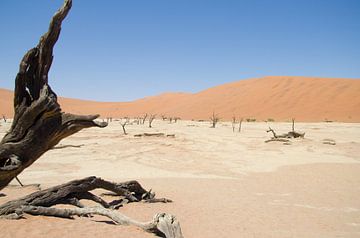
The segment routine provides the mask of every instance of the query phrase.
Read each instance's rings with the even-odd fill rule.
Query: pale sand
[[[278,121],[287,121],[295,117],[297,121],[320,122],[327,120],[345,122],[360,122],[360,79],[324,78],[284,76],[273,76],[246,80],[242,80],[213,87],[197,93],[166,93],[129,102],[98,102],[64,98],[59,98],[63,111],[79,114],[101,114],[102,118],[110,117],[141,116],[146,113],[176,117],[180,117],[184,119],[203,119],[207,120],[214,111],[223,119],[230,120],[233,116],[247,118],[254,118],[260,121],[271,119]],[[13,94],[8,90],[0,89],[0,113],[12,118],[13,112]]]
[[[130,179],[136,179],[142,183],[145,188],[153,188],[159,197],[167,197],[173,199],[175,203],[165,204],[131,204],[119,209],[125,214],[143,221],[150,220],[156,212],[169,212],[175,214],[180,221],[185,237],[360,237],[360,124],[330,123],[296,123],[296,130],[307,132],[304,140],[294,140],[291,146],[278,143],[263,143],[271,136],[264,131],[270,126],[279,133],[288,131],[292,128],[290,123],[243,123],[242,133],[232,133],[231,123],[220,123],[216,129],[209,128],[209,122],[181,121],[174,125],[155,119],[152,130],[145,125],[130,125],[126,127],[130,135],[124,136],[119,122],[112,122],[107,128],[101,129],[94,128],[85,130],[61,142],[58,146],[67,148],[51,150],[18,177],[25,184],[40,183],[43,188],[91,175],[101,176],[106,179],[119,182]],[[96,216],[92,218],[78,218],[71,220],[28,216],[26,220],[12,221],[0,220],[1,237],[154,237],[135,228],[111,225],[108,219]],[[12,185],[2,191],[8,196],[0,197],[0,203],[33,192],[35,187],[20,188],[15,181]],[[163,132],[167,134],[176,134],[176,138],[134,138],[134,134],[145,132]],[[1,122],[0,138],[11,124]],[[334,139],[337,145],[323,145],[323,139]]]

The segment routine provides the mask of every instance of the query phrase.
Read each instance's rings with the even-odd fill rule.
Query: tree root
[[[148,222],[139,222],[127,217],[115,210],[127,203],[141,201],[150,203],[159,202],[173,202],[165,198],[155,198],[155,194],[151,190],[147,191],[136,181],[130,181],[122,183],[115,183],[107,181],[97,177],[88,177],[80,180],[74,180],[62,185],[60,185],[43,190],[35,192],[22,198],[8,202],[0,206],[0,217],[7,219],[17,219],[22,218],[24,213],[35,215],[52,216],[62,218],[72,218],[76,215],[81,216],[87,216],[95,214],[108,217],[118,225],[134,225],[144,230],[144,231],[153,233],[161,237],[169,237],[174,238],[183,237],[181,231],[180,225],[175,216],[169,214],[163,213],[155,215],[152,221]],[[100,197],[89,191],[100,188],[113,192],[111,193],[121,198],[108,203]],[[82,199],[92,200],[101,206],[98,207],[86,207],[79,201]],[[51,207],[59,204],[67,204],[75,206],[75,208],[59,208]]]

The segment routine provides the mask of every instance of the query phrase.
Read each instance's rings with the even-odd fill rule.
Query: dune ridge
[[[148,113],[169,116],[175,116],[190,120],[207,119],[214,111],[223,120],[231,120],[232,117],[253,118],[259,121],[271,119],[278,121],[287,121],[294,117],[298,121],[323,121],[360,122],[360,80],[354,79],[307,77],[283,76],[270,76],[237,81],[210,88],[197,93],[165,93],[129,102],[100,102],[66,98],[59,98],[63,111],[82,114],[99,114],[103,117],[111,117],[115,118],[128,116],[133,117]],[[4,114],[8,117],[13,117],[12,98],[13,92],[0,88],[0,114]]]

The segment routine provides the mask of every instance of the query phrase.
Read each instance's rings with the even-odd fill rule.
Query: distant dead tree
[[[241,118],[239,122],[239,127],[238,131],[240,134],[242,127],[243,118]]]
[[[236,119],[236,118],[234,115],[232,118],[232,127],[233,133],[235,131]]]
[[[295,118],[292,118],[292,132],[296,131],[294,130]]]
[[[170,124],[171,122],[172,124],[173,118],[174,117],[169,117]]]
[[[167,117],[165,115],[161,115],[161,117],[163,121],[167,120]]]
[[[121,119],[120,124],[122,127],[124,135],[127,135],[126,128],[125,130],[126,125],[128,125],[130,120],[128,119],[130,118],[126,117],[125,117],[123,122],[123,119]]]
[[[267,132],[271,132],[273,135],[270,140],[264,141],[267,143],[273,141],[285,142],[286,143],[291,141],[288,139],[297,138],[304,138],[305,133],[297,132],[294,129],[294,121],[293,119],[293,124],[292,131],[290,131],[290,132],[278,135],[276,133],[270,126],[268,131],[267,129]]]
[[[215,128],[216,124],[218,123],[220,119],[217,114],[216,115],[214,111],[212,115],[210,118],[211,124],[212,124],[211,128]]]
[[[136,117],[133,122],[137,124],[138,126],[141,122],[141,117]]]
[[[151,114],[149,118],[149,128],[152,128],[152,123],[155,118],[156,118],[156,114]]]
[[[176,124],[179,119],[180,121],[180,117],[174,117],[174,121]]]
[[[3,114],[2,116],[5,123],[6,123],[7,119],[6,121],[6,116]]]
[[[140,124],[145,124],[145,122],[148,116],[147,112],[142,118],[142,123]]]

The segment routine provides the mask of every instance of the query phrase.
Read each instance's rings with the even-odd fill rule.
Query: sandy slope
[[[110,180],[117,181],[137,179],[147,188],[153,188],[159,197],[168,197],[176,201],[171,204],[132,204],[121,208],[121,212],[140,220],[150,220],[155,213],[164,211],[176,214],[181,223],[185,237],[207,238],[224,237],[325,237],[360,237],[360,153],[360,124],[330,123],[297,123],[295,129],[306,132],[306,139],[296,140],[290,145],[263,142],[270,137],[265,131],[270,126],[279,132],[286,132],[292,127],[287,123],[244,123],[242,133],[233,133],[229,123],[223,123],[213,130],[208,123],[183,121],[173,124],[156,120],[152,129],[142,125],[128,125],[129,135],[124,136],[118,122],[114,122],[104,129],[93,128],[85,130],[61,142],[57,149],[51,150],[19,176],[24,184],[39,183],[44,187],[91,175],[97,175]],[[14,221],[0,220],[1,237],[83,237],[88,233],[93,237],[154,237],[131,227],[124,227],[107,224],[108,219],[95,216],[90,219],[78,218],[74,221],[52,218],[30,217],[26,220]],[[35,189],[31,187],[21,189],[15,182],[3,191],[8,196],[0,197],[0,203],[25,194]],[[169,134],[176,134],[175,138],[134,138],[134,134],[144,132],[163,132]],[[0,137],[4,135],[10,124],[1,122]],[[336,145],[323,144],[323,139],[332,139],[336,141]]]
[[[147,113],[154,113],[159,115],[178,116],[184,119],[208,119],[214,110],[223,120],[229,120],[234,116],[246,118],[255,118],[259,120],[266,120],[270,118],[280,121],[287,121],[294,117],[299,121],[322,121],[327,120],[347,122],[360,122],[360,80],[351,79],[299,77],[266,77],[257,79],[243,80],[214,87],[194,94],[178,93],[167,93],[130,102],[113,102],[105,103],[61,98],[60,102],[64,111],[85,114],[100,114],[104,117],[138,116]],[[0,90],[0,114],[12,115],[12,97],[10,91]]]

